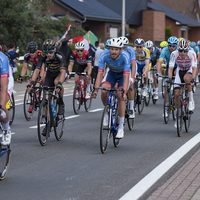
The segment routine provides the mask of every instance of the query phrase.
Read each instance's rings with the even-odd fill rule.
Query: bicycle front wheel
[[[147,90],[147,94],[145,98],[145,105],[148,106],[149,106],[150,101],[151,97],[151,86],[149,82],[149,79],[148,81]]]
[[[10,146],[9,144],[7,147],[8,148],[4,148],[0,147],[0,180],[4,180],[7,174],[10,162],[11,151]]]
[[[81,103],[81,90],[80,92],[81,89],[79,85],[77,84],[76,84],[74,89],[73,98],[73,109],[75,114],[78,114],[80,109]]]
[[[132,131],[134,127],[135,119],[136,118],[129,118],[129,113],[128,113],[130,108],[130,104],[128,99],[127,102],[126,108],[127,112],[126,111],[127,115],[127,122],[129,130]]]
[[[142,94],[142,91],[140,95],[139,94],[137,95],[138,101],[137,99],[138,107],[138,113],[141,114],[142,114],[144,107],[144,98]]]
[[[55,127],[54,131],[56,139],[59,141],[60,141],[63,135],[64,124],[65,122],[65,118],[64,114],[62,115],[58,115],[59,104],[57,102],[56,107],[56,112],[55,123]]]
[[[43,100],[40,105],[40,106],[38,114],[37,128],[38,130],[38,138],[41,145],[44,146],[46,143],[49,135],[50,127],[50,120],[48,104],[47,100]]]
[[[177,110],[177,114],[176,118],[177,122],[177,133],[179,137],[181,136],[183,121],[183,112],[182,108],[183,104],[182,99],[180,96],[178,100]]]
[[[191,115],[192,115],[188,108],[189,102],[187,99],[187,104],[185,108],[185,114],[187,115],[184,116],[185,130],[187,132],[189,132],[191,121]]]
[[[121,139],[115,137],[116,135],[116,133],[113,133],[113,143],[115,147],[118,147],[120,144]],[[115,116],[116,117],[115,122],[115,127],[118,127],[119,125],[119,118],[118,111]]]
[[[13,123],[15,115],[15,105],[14,94],[12,93],[10,100],[10,104],[11,102],[10,107],[8,110],[9,112],[9,124],[11,125]]]
[[[88,112],[91,106],[92,100],[91,95],[89,99],[88,99],[85,98],[84,104],[85,110],[87,112]],[[90,84],[90,91],[92,91],[92,87]],[[86,92],[85,91],[85,93],[86,93]]]
[[[170,97],[169,98],[170,95],[167,89],[165,91],[164,102],[163,109],[164,117],[164,121],[166,125],[169,121],[170,111],[169,99]],[[168,105],[167,103],[168,101]]]
[[[104,108],[102,115],[100,131],[100,148],[102,153],[105,154],[107,150],[109,142],[110,135],[111,129],[111,119],[110,106],[108,105],[107,104]]]
[[[26,89],[24,97],[24,102],[23,106],[24,110],[24,115],[27,121],[30,121],[32,118],[34,112],[35,104],[35,100],[33,95],[34,95],[32,91],[29,93],[27,89]]]
[[[165,82],[163,77],[162,80],[162,87],[161,85],[162,92],[162,96],[164,99],[165,89]]]

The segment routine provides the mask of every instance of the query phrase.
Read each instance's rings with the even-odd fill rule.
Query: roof
[[[146,0],[126,0],[126,4],[125,7],[126,11],[125,13],[126,23],[132,25],[141,25],[142,23],[142,10],[146,10],[147,9],[147,5]],[[96,0],[98,1],[102,4],[109,8],[120,15],[121,17],[122,15],[122,0]]]
[[[170,8],[155,1],[151,2],[148,2],[147,5],[148,8],[158,11],[162,11],[165,12],[165,15],[170,18],[178,22],[183,25],[194,26],[200,26],[200,23],[199,22],[180,13]]]
[[[122,19],[121,15],[118,14],[112,10],[102,4],[96,0],[55,0],[55,1],[68,9],[72,12],[79,15],[79,16],[83,18],[86,17],[87,20],[106,21],[121,22]]]

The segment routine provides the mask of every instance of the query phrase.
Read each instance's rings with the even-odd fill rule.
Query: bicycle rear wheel
[[[35,105],[35,101],[32,90],[30,93],[29,93],[27,89],[26,89],[24,97],[24,102],[23,106],[24,110],[24,115],[27,121],[30,121],[32,118],[34,111]],[[32,110],[31,108],[32,106]]]
[[[37,128],[38,130],[38,138],[41,145],[44,146],[46,143],[49,135],[50,127],[50,120],[48,104],[47,100],[43,100],[40,105],[40,106],[38,114]]]
[[[162,91],[162,96],[164,99],[165,89],[165,82],[163,77],[162,79],[162,83],[161,87]]]
[[[115,147],[118,147],[120,144],[121,139],[115,137],[116,135],[116,133],[113,133],[113,143]],[[116,117],[115,122],[115,127],[118,127],[119,125],[119,118],[118,111],[115,116]]]
[[[168,105],[166,105],[167,101],[167,97],[169,100],[170,96],[169,98],[170,93],[169,95],[167,88],[165,91],[164,102],[163,109],[164,117],[164,121],[166,125],[169,121],[170,111],[170,106],[168,101]]]
[[[132,131],[134,127],[135,119],[136,118],[129,118],[129,114],[130,104],[128,99],[127,101],[126,110],[127,118],[127,122],[129,130]]]
[[[181,136],[183,121],[183,112],[182,108],[183,104],[182,99],[180,96],[178,100],[177,110],[177,114],[176,118],[177,122],[177,133],[179,137]]]
[[[140,95],[138,93],[137,96],[138,109],[138,113],[141,114],[142,114],[144,107],[144,98],[142,94],[143,90]]]
[[[148,106],[149,106],[150,101],[151,97],[151,86],[149,82],[149,81],[148,79],[147,92],[147,96],[145,98],[145,105]]]
[[[11,102],[10,107],[8,110],[9,112],[9,124],[11,125],[13,123],[15,115],[15,105],[14,94],[12,93],[10,100],[10,104]]]
[[[86,97],[84,103],[85,111],[88,112],[91,106],[92,100],[91,95],[89,99],[86,99]],[[92,87],[90,84],[90,91],[92,91]],[[85,93],[86,95],[86,92]]]
[[[6,148],[4,148],[0,147],[0,180],[6,179],[5,178],[7,174],[10,162],[11,151],[10,146],[9,144]]]
[[[59,141],[60,141],[63,135],[64,124],[65,122],[65,118],[64,114],[62,115],[58,115],[58,111],[59,107],[58,102],[56,104],[56,117],[54,118],[55,122],[55,127],[54,131],[56,139]]]
[[[73,109],[75,114],[78,114],[80,109],[81,103],[81,95],[80,86],[77,84],[76,84],[74,89],[73,98]]]
[[[187,132],[189,132],[191,121],[191,117],[192,113],[190,112],[188,108],[189,102],[187,99],[187,104],[185,108],[185,114],[187,115],[184,116],[185,130]]]
[[[104,108],[102,115],[100,131],[100,147],[101,151],[103,154],[106,153],[108,147],[110,135],[111,129],[111,119],[110,106],[108,105],[107,104]]]

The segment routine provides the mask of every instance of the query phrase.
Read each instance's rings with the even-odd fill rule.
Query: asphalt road
[[[182,137],[178,137],[171,117],[169,124],[165,124],[162,115],[162,111],[163,99],[160,97],[155,106],[151,102],[149,107],[145,107],[142,115],[136,114],[135,126],[132,132],[128,130],[127,123],[125,127],[125,136],[118,148],[114,147],[111,140],[106,154],[101,153],[99,145],[99,133],[101,116],[103,107],[99,97],[92,102],[91,112],[86,113],[82,105],[80,114],[74,117],[72,105],[72,88],[66,89],[69,91],[67,95],[64,99],[67,119],[65,125],[65,131],[61,141],[57,141],[52,133],[48,141],[46,146],[40,146],[37,136],[37,129],[33,128],[37,123],[37,111],[30,122],[26,121],[23,114],[23,106],[21,103],[23,98],[24,88],[20,93],[19,91],[14,95],[18,103],[16,107],[16,113],[12,129],[13,134],[12,139],[12,153],[10,167],[6,179],[0,183],[0,189],[1,199],[14,200],[18,199],[23,200],[37,200],[41,199],[46,200],[83,200],[87,199],[96,200],[102,199],[107,200],[115,200],[121,197],[145,176],[186,142],[199,132],[200,88],[195,94],[196,108],[192,118],[190,133],[183,132]]]

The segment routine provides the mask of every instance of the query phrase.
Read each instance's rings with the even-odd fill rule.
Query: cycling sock
[[[169,106],[169,102],[167,102],[166,101],[165,106]]]
[[[90,84],[87,84],[87,91],[90,92]]]
[[[129,100],[130,106],[130,110],[133,110],[134,100]]]
[[[124,117],[119,117],[119,128],[123,128],[124,121]]]
[[[158,87],[155,87],[155,93],[158,94]]]
[[[191,91],[192,92],[188,92],[189,98],[190,103],[192,100],[193,102],[193,92]]]
[[[9,121],[6,123],[2,123],[2,126],[3,130],[10,130],[10,128]]]

